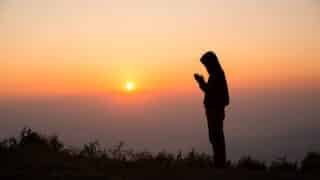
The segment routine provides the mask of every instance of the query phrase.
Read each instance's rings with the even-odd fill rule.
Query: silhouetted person
[[[226,148],[223,127],[223,123],[225,116],[225,108],[229,103],[229,96],[227,84],[224,72],[220,64],[216,55],[212,52],[207,52],[201,57],[200,61],[206,68],[209,74],[208,82],[205,81],[202,75],[198,74],[194,74],[194,78],[198,83],[201,90],[205,93],[204,102],[209,132],[209,139],[211,143],[213,148],[214,158],[214,167],[225,167],[226,161]]]

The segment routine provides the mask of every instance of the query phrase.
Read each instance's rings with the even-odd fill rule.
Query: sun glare
[[[125,87],[126,91],[130,92],[134,90],[135,88],[135,83],[130,81],[128,82],[126,82]]]

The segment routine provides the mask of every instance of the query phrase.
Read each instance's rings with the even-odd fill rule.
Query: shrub
[[[238,161],[238,163],[237,167],[240,168],[251,170],[266,170],[266,166],[265,163],[258,160],[255,160],[250,157],[251,156],[247,156],[242,158]]]
[[[89,158],[97,158],[99,157],[101,152],[102,152],[100,148],[100,145],[98,141],[94,141],[84,145],[83,148],[80,152],[80,156],[86,157]]]
[[[213,164],[211,159],[210,156],[204,153],[198,153],[193,149],[186,155],[185,160],[188,166],[193,167],[200,167],[202,168],[211,166]]]
[[[301,170],[304,172],[315,172],[320,170],[320,153],[314,152],[309,152],[303,160],[301,164]]]
[[[297,162],[291,163],[293,162],[286,161],[288,160],[284,157],[280,158],[279,158],[274,161],[272,161],[271,165],[269,169],[270,169],[270,171],[286,172],[290,172],[297,171],[298,167],[297,169]]]

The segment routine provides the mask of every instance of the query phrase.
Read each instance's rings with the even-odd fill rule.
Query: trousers
[[[206,112],[207,122],[208,128],[209,140],[212,146],[213,152],[214,165],[217,167],[224,167],[226,162],[226,149],[224,133],[223,127],[223,123],[225,118],[225,114],[224,107],[222,108],[210,107],[206,107]]]

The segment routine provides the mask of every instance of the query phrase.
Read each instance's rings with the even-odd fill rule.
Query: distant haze
[[[198,72],[208,76],[198,60],[206,50],[215,50],[226,72],[230,90],[231,104],[226,110],[225,130],[229,157],[234,161],[243,155],[251,155],[260,159],[269,160],[286,155],[289,159],[300,160],[307,151],[320,151],[320,123],[320,33],[320,3],[316,0],[275,0],[265,1],[245,0],[241,1],[205,0],[173,0],[167,1],[139,0],[135,1],[113,0],[106,1],[96,0],[58,0],[54,1],[38,0],[0,0],[0,138],[15,136],[24,127],[30,127],[44,134],[57,134],[67,145],[78,146],[97,139],[103,146],[110,147],[121,141],[125,142],[128,148],[139,150],[185,152],[194,148],[198,151],[211,153],[208,140],[206,122],[202,102],[203,96],[193,79],[193,73]],[[136,89],[129,93],[123,89],[125,82],[135,82]]]

